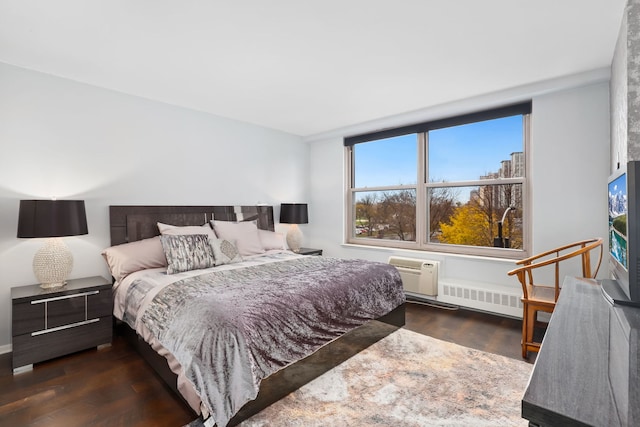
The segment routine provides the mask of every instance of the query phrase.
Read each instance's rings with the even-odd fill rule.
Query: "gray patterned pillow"
[[[239,252],[237,248],[234,244],[227,240],[221,239],[210,239],[210,243],[213,250],[214,255],[215,259],[215,265],[217,266],[225,264],[229,264],[243,261],[243,259]]]
[[[160,238],[166,258],[168,263],[167,274],[173,274],[191,270],[208,268],[215,266],[215,260],[212,247],[209,243],[209,236],[202,234],[192,234],[190,235],[161,235]]]

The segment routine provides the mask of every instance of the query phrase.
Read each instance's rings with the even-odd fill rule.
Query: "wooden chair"
[[[538,311],[552,313],[559,295],[561,287],[560,278],[560,263],[571,258],[581,256],[582,272],[582,277],[589,278],[595,277],[599,269],[603,254],[603,238],[594,238],[573,243],[544,252],[516,262],[520,267],[508,272],[509,276],[516,275],[522,286],[523,292],[522,302],[523,306],[522,353],[522,357],[526,358],[529,351],[539,352],[540,343],[534,341],[534,330],[537,320]],[[555,268],[555,282],[553,286],[541,284],[534,280],[534,270],[551,265]],[[591,251],[599,247],[599,253],[594,271],[592,268],[592,262]]]

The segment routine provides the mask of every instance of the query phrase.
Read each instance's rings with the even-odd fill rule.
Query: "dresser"
[[[51,289],[42,289],[38,284],[11,288],[12,308],[12,366],[15,374],[29,368],[32,364],[112,342],[112,315],[113,309],[112,286],[109,280],[96,276],[69,280],[65,286]]]
[[[603,296],[599,282],[595,280],[568,277],[564,280],[561,293],[549,324],[528,385],[522,400],[522,417],[530,421],[530,426],[640,426],[640,309],[636,308],[611,305]]]

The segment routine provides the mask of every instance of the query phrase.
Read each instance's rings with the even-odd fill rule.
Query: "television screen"
[[[626,271],[628,271],[627,232],[627,214],[628,210],[627,199],[627,185],[626,174],[624,173],[608,183],[608,205],[609,227],[609,251],[613,260],[617,261]]]
[[[606,298],[612,303],[640,307],[640,161],[629,161],[626,166],[621,168],[608,179],[608,197],[609,247],[608,262],[611,279],[601,279],[602,290]]]

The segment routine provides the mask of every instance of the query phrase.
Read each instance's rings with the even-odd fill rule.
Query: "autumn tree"
[[[494,238],[499,236],[498,225],[507,209],[511,206],[517,206],[519,202],[513,199],[513,193],[510,186],[504,185],[497,186],[484,186],[473,192],[467,204],[454,208],[455,212],[448,221],[438,224],[441,230],[440,243],[493,247]],[[503,238],[509,239],[509,248],[522,248],[522,228],[521,211],[512,209],[509,214],[504,216],[505,220],[502,225]]]
[[[492,238],[490,225],[484,210],[481,206],[474,202],[470,202],[457,208],[449,223],[441,223],[440,228],[442,233],[440,239],[442,243],[476,246],[492,246]]]

